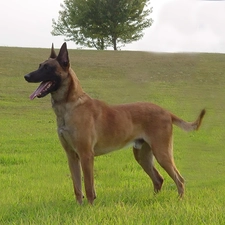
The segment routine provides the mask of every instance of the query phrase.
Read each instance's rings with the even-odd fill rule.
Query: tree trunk
[[[104,38],[102,36],[100,40],[101,40],[100,47],[100,49],[103,50],[105,49],[104,40]]]
[[[113,45],[113,47],[116,52],[117,49],[117,39],[114,35],[112,39]]]

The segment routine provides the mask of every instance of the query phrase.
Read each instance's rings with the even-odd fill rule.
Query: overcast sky
[[[149,28],[145,30],[145,36],[139,41],[126,46],[121,50],[132,50],[164,52],[216,52],[225,53],[225,1],[219,0],[151,0],[151,5],[153,9],[152,17],[154,21],[153,25]],[[64,37],[55,37],[50,34],[52,27],[52,18],[58,19],[58,11],[61,9],[60,4],[64,0],[40,0],[36,1],[26,0],[1,0],[0,5],[0,46],[36,47],[50,48],[52,42],[56,48],[60,47],[64,40]],[[68,48],[77,48],[73,42],[68,42]]]

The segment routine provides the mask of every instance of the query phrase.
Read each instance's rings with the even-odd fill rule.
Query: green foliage
[[[118,50],[118,43],[123,44],[131,43],[131,42],[139,40],[143,35],[143,29],[152,25],[152,19],[148,18],[153,9],[148,8],[149,0],[73,0],[64,0],[64,4],[61,4],[62,9],[59,13],[59,17],[57,23],[53,18],[53,28],[52,35],[61,35],[66,36],[66,40],[74,41],[75,43],[80,45],[103,50],[110,46],[112,46],[114,50]]]
[[[186,133],[174,126],[174,153],[176,165],[186,180],[186,194],[183,200],[178,200],[176,187],[171,179],[156,162],[156,166],[165,179],[162,191],[154,196],[152,182],[135,161],[130,147],[116,152],[95,158],[95,181],[97,197],[92,208],[87,203],[87,199],[81,207],[75,201],[66,156],[57,138],[55,116],[51,108],[50,95],[42,99],[29,100],[29,96],[38,84],[27,84],[23,78],[25,74],[33,70],[43,61],[49,57],[50,49],[0,48],[0,147],[0,225],[34,225],[83,224],[154,225],[163,224],[177,225],[208,224],[213,225],[224,224],[225,219],[224,208],[225,191],[224,140],[225,108],[224,101],[225,91],[224,86],[225,54],[156,54],[144,52],[69,50],[71,64],[80,80],[84,90],[93,97],[101,99],[111,103],[123,103],[139,101],[151,101],[164,107],[186,120],[191,121],[195,119],[202,108],[206,107],[207,113],[198,132]]]

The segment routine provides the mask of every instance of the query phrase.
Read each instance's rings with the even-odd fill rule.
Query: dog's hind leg
[[[141,147],[140,149],[135,148],[135,145],[133,148],[134,158],[135,156],[136,161],[140,164],[144,171],[148,174],[152,181],[154,186],[154,192],[156,193],[160,191],[163,183],[163,179],[162,177],[156,169],[153,164],[153,154],[149,145],[145,142],[144,142]]]
[[[162,137],[152,142],[152,150],[154,155],[158,162],[165,170],[174,181],[177,187],[178,193],[180,197],[182,197],[184,193],[184,180],[177,169],[174,162],[173,155],[172,137],[170,138],[165,138],[164,136],[164,140],[163,142],[163,138]],[[165,141],[166,139],[170,139],[167,141]]]

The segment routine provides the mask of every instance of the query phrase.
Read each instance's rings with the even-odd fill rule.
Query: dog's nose
[[[30,74],[28,74],[24,76],[24,79],[27,81],[29,81],[30,77]]]

